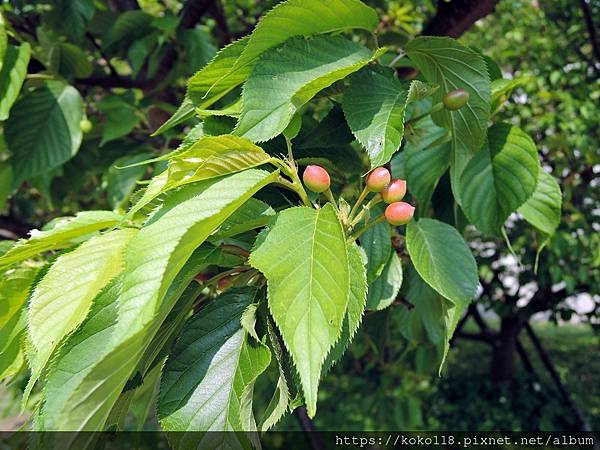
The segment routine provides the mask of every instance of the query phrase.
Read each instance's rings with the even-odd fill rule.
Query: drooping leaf
[[[187,285],[199,271],[198,267],[190,267],[184,274],[181,270],[192,253],[224,220],[261,188],[272,181],[279,174],[252,169],[243,172],[186,186],[169,198],[130,242],[126,249],[122,284],[117,289],[118,298],[116,302],[115,323],[93,360],[77,372],[71,371],[77,379],[64,386],[59,369],[56,369],[56,390],[51,403],[46,395],[43,429],[62,429],[96,430],[102,428],[121,391],[179,297]],[[94,320],[86,321],[89,327],[96,327]]]
[[[426,211],[428,207],[433,193],[441,176],[445,173],[448,168],[450,160],[450,147],[447,143],[438,146],[422,150],[405,149],[406,155],[405,163],[406,169],[407,186],[410,193],[415,197],[417,208],[416,212],[420,215]]]
[[[102,138],[99,146],[101,146],[120,137],[128,135],[140,122],[140,117],[137,113],[133,100],[125,96],[110,95],[103,98],[97,105],[98,110],[104,115],[106,119],[102,124]]]
[[[14,185],[18,186],[21,182],[50,170],[62,164],[74,156],[77,152],[81,143],[82,133],[80,126],[80,122],[83,116],[83,101],[78,91],[73,87],[58,81],[49,81],[42,86],[21,97],[14,105],[5,126],[5,136],[7,145],[12,154],[11,162],[14,169]]]
[[[0,121],[6,120],[9,116],[10,109],[18,96],[27,73],[27,68],[31,53],[31,47],[26,41],[17,48],[9,45],[6,49],[3,59],[0,72]]]
[[[46,251],[57,249],[66,248],[75,245],[74,240],[80,237],[115,225],[121,221],[122,217],[120,214],[108,211],[84,211],[71,218],[64,218],[55,223],[54,227],[45,231],[31,230],[31,238],[19,240],[16,244],[0,257],[0,268],[6,267],[29,258]]]
[[[450,130],[452,135],[452,161],[451,172],[453,191],[458,202],[462,204],[458,188],[461,174],[471,157],[478,152],[484,144],[490,112],[491,84],[485,61],[482,55],[450,38],[425,36],[414,39],[406,45],[405,50],[411,60],[430,83],[441,86],[433,96],[434,103],[440,102],[446,93],[459,88],[465,89],[470,95],[468,103],[461,109],[454,111],[443,109],[433,115],[433,120],[441,126]]]
[[[152,16],[140,10],[131,10],[120,13],[106,34],[103,40],[103,48],[109,49],[121,46],[125,46],[129,43],[148,34],[152,26]]]
[[[402,284],[403,276],[403,272],[400,258],[395,251],[391,251],[384,267],[381,273],[369,286],[367,300],[367,308],[370,310],[381,310],[386,308],[392,304],[396,298]]]
[[[386,164],[400,147],[404,132],[405,111],[408,104],[425,96],[432,92],[425,84],[417,80],[413,81],[409,87],[404,86],[395,78],[393,69],[378,66],[365,68],[352,76],[350,87],[345,91],[343,99],[343,108],[349,125],[357,139],[365,148],[369,156],[372,168]]]
[[[251,265],[264,273],[268,281],[268,302],[270,310],[298,371],[310,416],[315,416],[318,386],[322,367],[328,353],[340,337],[343,319],[347,309],[350,285],[347,251],[344,232],[331,203],[318,210],[305,207],[290,208],[279,213],[271,229],[256,245],[249,260]]]
[[[244,397],[252,388],[255,380],[270,364],[270,352],[265,345],[250,338],[241,325],[242,312],[254,300],[257,291],[253,288],[232,289],[217,298],[188,321],[181,333],[163,371],[158,407],[158,413],[162,428],[168,431],[179,431],[173,441],[175,448],[196,448],[207,446],[212,447],[217,442],[227,448],[235,448],[235,442],[242,435],[220,433],[214,434],[194,433],[204,431],[252,431],[245,427],[243,415],[253,413],[244,409],[252,406],[244,401]],[[234,442],[228,443],[231,438]]]
[[[518,212],[532,225],[546,235],[552,236],[560,223],[562,196],[559,185],[552,175],[542,170],[540,170],[535,190],[529,199],[522,205],[518,208]]]
[[[122,271],[122,254],[125,246],[138,231],[134,229],[125,229],[112,231],[92,238],[73,251],[59,257],[38,284],[32,294],[28,307],[28,335],[29,339],[28,358],[32,371],[31,387],[54,351],[60,344],[63,338],[68,335],[85,319],[92,301],[102,288]]]
[[[264,53],[255,67],[244,86],[242,98],[242,111],[234,133],[257,142],[266,141],[283,132],[296,112],[317,93],[324,88],[356,71],[378,56],[378,51],[374,54],[363,46],[338,36],[319,36],[308,39],[301,37],[293,38],[283,44]]]
[[[334,364],[339,361],[352,341],[357,330],[362,320],[367,300],[367,290],[368,290],[364,258],[364,254],[355,242],[348,245],[348,261],[350,281],[350,286],[347,311],[342,326],[342,330],[340,338],[332,349],[324,364],[323,373],[327,373]]]
[[[509,215],[526,202],[535,190],[540,166],[535,145],[529,136],[517,127],[506,124],[496,124],[488,131],[488,145],[469,162],[461,177],[461,196],[464,200],[463,209],[468,219],[482,232],[491,235],[499,235],[501,228]]]
[[[389,259],[391,248],[391,226],[386,222],[382,222],[369,229],[361,236],[360,240],[361,246],[365,253],[367,258],[367,283],[370,284],[382,273],[384,267]],[[383,213],[383,208],[377,207],[373,212],[373,217]]]
[[[474,298],[478,284],[478,275],[476,263],[467,245],[462,237],[454,227],[436,220],[423,218],[417,221],[410,222],[407,227],[406,244],[412,262],[420,276],[436,291],[456,305],[467,304]]]

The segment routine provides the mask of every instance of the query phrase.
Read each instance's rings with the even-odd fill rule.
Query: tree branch
[[[551,361],[549,356],[546,352],[530,324],[527,322],[524,326],[530,339],[537,351],[543,364],[548,371],[557,389],[565,402],[575,414],[581,425],[583,431],[593,431],[588,421],[575,403],[562,383],[558,374]]]
[[[325,450],[326,448],[320,436],[316,432],[317,430],[312,420],[308,416],[306,408],[303,405],[294,411],[294,415],[295,415],[301,427],[305,434],[306,438],[310,445],[313,450]]]
[[[598,38],[595,26],[590,8],[586,0],[580,0],[580,3],[590,38],[592,49],[596,59],[596,63],[592,64],[593,68],[597,71],[598,69],[596,64],[600,64],[600,42]]]
[[[442,36],[446,36],[458,38],[478,20],[493,12],[500,0],[454,0],[449,2],[445,0],[439,0],[437,11],[433,18],[427,23],[422,33],[423,35]]]

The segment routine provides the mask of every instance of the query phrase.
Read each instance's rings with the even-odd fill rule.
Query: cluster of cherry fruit
[[[406,181],[399,179],[392,180],[390,173],[385,167],[378,167],[372,171],[367,175],[364,195],[369,192],[378,193],[383,201],[388,204],[384,214],[386,220],[393,225],[403,225],[409,222],[413,217],[415,208],[410,204],[401,201],[404,197],[406,193]],[[316,165],[308,165],[303,174],[303,181],[307,188],[316,193],[322,193],[326,191],[330,188],[330,177],[327,171],[323,167]],[[365,198],[362,193],[359,201]]]

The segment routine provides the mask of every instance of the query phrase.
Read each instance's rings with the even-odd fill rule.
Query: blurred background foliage
[[[600,193],[598,176],[600,169],[600,0],[489,0],[485,1],[367,0],[381,12],[380,41],[398,53],[409,38],[424,33],[449,34],[484,52],[491,60],[489,68],[514,81],[514,93],[499,115],[530,133],[542,151],[543,167],[560,181],[563,197],[563,221],[549,242],[514,215],[504,240],[487,240],[468,229],[480,267],[481,295],[459,326],[443,375],[437,375],[437,330],[425,328],[418,315],[432,313],[430,305],[411,305],[411,292],[403,292],[390,309],[370,314],[349,353],[326,377],[317,425],[319,429],[536,430],[600,429],[599,360],[589,357],[600,350],[599,328],[600,308]],[[16,49],[31,45],[31,56],[21,92],[1,126],[0,151],[0,231],[6,240],[26,236],[30,229],[84,209],[126,209],[129,195],[146,179],[165,168],[160,162],[147,166],[123,167],[164,153],[178,146],[194,122],[156,137],[150,135],[177,110],[185,91],[185,80],[208,62],[219,48],[251,31],[262,14],[279,2],[272,0],[181,1],[177,0],[14,0],[1,3],[9,43]],[[7,388],[0,386],[0,424],[18,424],[20,394],[26,381],[20,378]],[[62,136],[53,136],[43,124],[67,106],[75,112]],[[28,123],[18,122],[19,105],[35,101],[45,106]],[[31,144],[43,140],[51,156],[44,165],[35,164]],[[66,92],[64,103],[44,103],[43,92],[54,89]],[[464,15],[485,5],[484,18],[464,25]],[[227,118],[209,117],[203,125],[227,130]],[[290,416],[278,427],[295,428],[300,425]],[[415,75],[400,64],[399,77],[407,78]],[[19,129],[29,138],[15,138]],[[435,25],[441,20],[451,28]],[[437,191],[448,187],[442,181]]]

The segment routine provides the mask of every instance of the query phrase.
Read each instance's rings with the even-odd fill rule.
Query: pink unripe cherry
[[[312,191],[317,193],[321,193],[327,190],[330,186],[330,177],[328,173],[325,169],[320,166],[314,165],[308,165],[305,169],[303,175],[303,180],[308,189]]]
[[[366,180],[366,185],[368,190],[372,192],[379,192],[383,190],[390,182],[391,178],[390,172],[386,168],[382,167],[378,167],[369,173]]]
[[[393,225],[402,225],[406,224],[412,220],[414,213],[415,208],[411,205],[405,202],[394,202],[387,206],[385,213],[385,217],[388,222]]]
[[[396,179],[386,186],[381,192],[381,195],[384,201],[389,204],[401,201],[404,197],[406,193],[407,186],[406,185],[406,180]]]
[[[220,291],[224,291],[228,289],[232,284],[232,282],[231,278],[227,277],[226,277],[218,280],[217,286]]]

